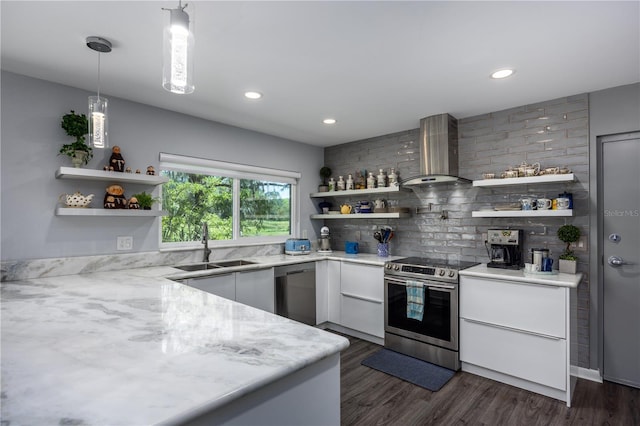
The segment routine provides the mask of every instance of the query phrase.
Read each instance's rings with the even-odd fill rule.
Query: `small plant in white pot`
[[[571,244],[577,242],[581,235],[580,229],[573,225],[563,225],[558,230],[557,234],[559,239],[567,244],[565,251],[559,256],[559,272],[564,273],[575,274],[577,266],[577,257],[571,249]]]

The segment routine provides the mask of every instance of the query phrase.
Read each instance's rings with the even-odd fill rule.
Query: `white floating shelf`
[[[401,213],[370,213],[348,214],[315,214],[310,216],[311,219],[344,219],[348,220],[353,219],[391,219],[406,218],[410,217],[410,213]]]
[[[60,179],[91,180],[134,183],[152,185],[159,185],[168,182],[168,178],[160,176],[141,174],[118,172],[97,170],[71,167],[60,167],[55,174],[55,178]]]
[[[156,217],[168,215],[168,212],[163,210],[145,210],[123,209],[113,209],[91,208],[80,208],[58,207],[54,213],[58,216],[96,216],[129,217]]]
[[[505,211],[472,211],[472,217],[573,217],[573,209],[566,209],[564,210],[527,210]]]
[[[515,185],[532,184],[554,183],[563,182],[573,182],[575,179],[574,173],[566,174],[547,175],[527,177],[509,178],[502,178],[478,180],[473,180],[473,186],[478,187],[494,187]]]
[[[309,194],[311,198],[341,197],[352,196],[358,196],[370,194],[377,194],[399,192],[401,188],[398,186],[394,186],[392,187],[388,187],[368,189],[349,190],[339,191],[318,192]]]

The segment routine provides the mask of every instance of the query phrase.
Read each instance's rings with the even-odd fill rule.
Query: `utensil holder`
[[[389,255],[389,243],[378,243],[377,246],[377,255],[380,257],[388,257]]]

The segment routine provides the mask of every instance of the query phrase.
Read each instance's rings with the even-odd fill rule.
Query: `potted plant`
[[[329,190],[329,186],[327,184],[326,179],[331,176],[332,170],[328,167],[324,166],[320,169],[319,173],[322,179],[322,183],[319,185],[318,190],[320,192],[326,192]]]
[[[577,265],[577,257],[571,249],[571,244],[577,242],[581,235],[580,229],[573,225],[563,225],[558,230],[557,234],[559,239],[567,244],[565,251],[559,256],[559,272],[566,273],[575,274]]]
[[[151,210],[152,204],[159,201],[159,199],[155,197],[154,197],[150,194],[143,191],[143,192],[136,194],[133,195],[137,200],[140,207],[145,210]]]
[[[75,141],[69,144],[65,144],[60,148],[59,153],[71,157],[72,164],[76,167],[79,167],[83,164],[87,164],[93,156],[91,147],[85,144],[85,136],[88,132],[88,121],[85,114],[78,115],[72,110],[67,114],[62,117],[61,126],[69,136],[75,137]]]

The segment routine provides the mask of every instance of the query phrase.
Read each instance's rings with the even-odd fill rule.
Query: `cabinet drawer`
[[[342,294],[341,299],[341,325],[349,328],[375,336],[380,338],[384,338],[384,306],[382,302],[375,302],[364,300],[347,295]]]
[[[566,387],[567,375],[566,340],[562,339],[541,336],[469,321],[465,319],[460,319],[460,360],[469,363],[564,391]]]
[[[362,265],[343,262],[341,266],[341,275],[340,279],[341,285],[341,292],[360,297],[376,301],[382,302],[384,297],[384,277],[383,268],[379,266]]]
[[[493,280],[467,276],[461,277],[460,286],[460,317],[533,332],[546,335],[566,338],[566,288],[559,287],[520,283],[509,281]]]
[[[231,300],[235,300],[236,298],[235,277],[233,273],[230,274],[218,275],[210,277],[198,278],[190,279],[186,284],[190,286],[221,297]]]

